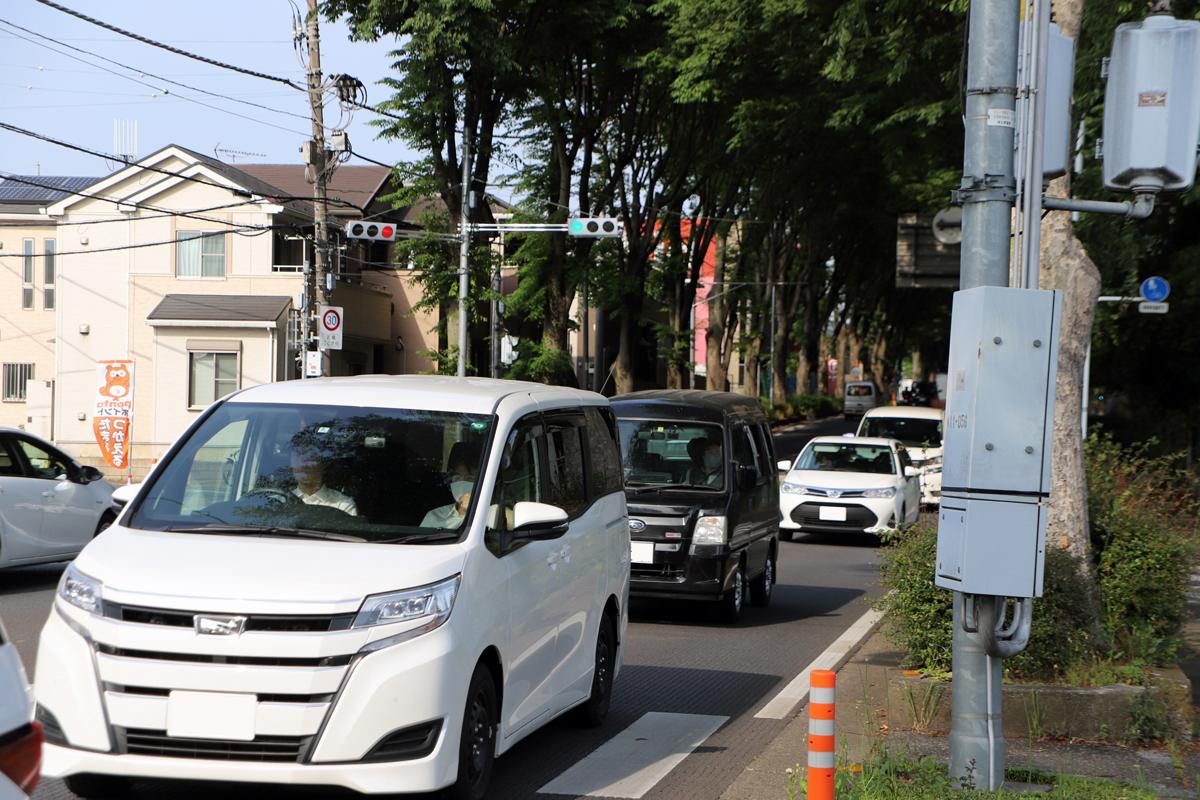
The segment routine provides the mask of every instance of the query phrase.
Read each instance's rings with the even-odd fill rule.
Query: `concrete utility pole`
[[[304,310],[306,339],[305,349],[317,338],[316,302],[318,295],[322,304],[330,304],[332,296],[332,284],[328,260],[330,252],[327,223],[326,156],[323,117],[323,92],[321,68],[317,0],[308,0],[307,39],[309,63],[307,75],[313,137],[307,148],[308,162],[314,177],[314,254],[312,266],[305,274],[305,306]],[[328,374],[328,362],[322,357],[322,374]]]
[[[466,377],[466,370],[468,326],[467,313],[468,306],[467,297],[469,290],[469,258],[471,225],[469,220],[471,207],[470,172],[470,154],[469,133],[464,129],[462,148],[462,187],[461,206],[458,317],[458,353],[457,376]]]
[[[1009,285],[1010,243],[1015,185],[1013,167],[1020,0],[973,0],[970,6],[963,179],[958,193],[963,204],[960,289]],[[952,713],[949,774],[952,782],[964,782],[982,789],[1000,788],[1004,779],[1004,743],[1001,724],[1002,660],[988,655],[979,625],[972,624],[972,633],[964,627],[966,594],[953,592]]]

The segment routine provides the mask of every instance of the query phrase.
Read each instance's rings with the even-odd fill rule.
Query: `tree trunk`
[[[632,356],[633,340],[636,334],[635,328],[636,322],[632,314],[627,311],[619,316],[619,342],[617,355],[614,361],[612,370],[617,394],[622,394],[634,391]]]
[[[1055,394],[1051,487],[1046,537],[1049,544],[1064,549],[1079,559],[1085,573],[1091,575],[1091,551],[1087,509],[1087,491],[1081,425],[1083,371],[1100,289],[1100,274],[1073,230],[1068,212],[1051,212],[1042,222],[1040,283],[1042,288],[1062,290],[1062,313]],[[1084,0],[1063,0],[1054,3],[1056,18],[1064,34],[1073,38],[1079,35]],[[1052,181],[1047,195],[1069,196],[1068,178]]]
[[[725,271],[728,240],[728,231],[726,227],[717,236],[713,284],[710,288],[706,303],[708,311],[707,329],[705,333],[707,386],[710,391],[728,391],[727,358],[725,351],[726,327],[726,317],[732,304],[728,302],[727,290],[725,286]]]

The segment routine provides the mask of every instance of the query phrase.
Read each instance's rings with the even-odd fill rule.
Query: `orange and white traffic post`
[[[834,800],[835,794],[835,696],[836,672],[829,670],[813,670],[810,675],[808,756],[807,783],[807,800]]]

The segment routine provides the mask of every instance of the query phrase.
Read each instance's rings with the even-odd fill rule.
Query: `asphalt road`
[[[785,725],[787,720],[756,719],[753,715],[866,610],[877,591],[877,549],[869,538],[798,536],[795,542],[781,543],[778,584],[769,609],[749,608],[736,628],[717,623],[694,605],[655,602],[634,604],[625,667],[616,684],[609,720],[598,730],[577,729],[565,720],[554,721],[498,760],[491,795],[497,799],[575,797],[537,793],[539,789],[650,712],[726,716],[730,719],[643,796],[648,800],[686,797],[692,800],[715,800]],[[48,612],[61,565],[0,572],[0,612],[28,667],[32,666],[38,630]],[[217,795],[270,800],[276,798],[353,796],[339,791],[158,782],[139,784],[130,797],[141,799],[175,797],[199,800]],[[832,419],[776,434],[779,458],[793,458],[809,437],[850,431],[852,424]],[[59,781],[45,780],[33,799],[47,800],[71,797]]]

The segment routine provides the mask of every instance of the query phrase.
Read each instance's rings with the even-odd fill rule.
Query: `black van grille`
[[[160,730],[115,728],[121,752],[132,755],[234,761],[285,762],[298,762],[312,737],[282,736],[258,736],[252,741],[172,737]]]

